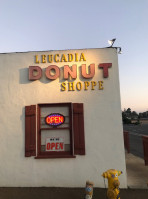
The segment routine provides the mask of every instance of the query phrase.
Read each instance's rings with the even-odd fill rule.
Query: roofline
[[[32,51],[18,52],[8,52],[0,53],[1,54],[7,54],[20,53],[24,53],[37,52],[43,52],[56,51],[62,51],[75,50],[85,50],[98,49],[108,49],[106,48],[110,49],[114,49],[118,50],[116,49],[120,47],[104,47],[102,48],[90,48],[76,49],[69,49],[55,50],[46,50],[36,51]]]

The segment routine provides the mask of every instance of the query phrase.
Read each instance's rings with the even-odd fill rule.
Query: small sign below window
[[[46,138],[46,151],[64,151],[64,139],[62,138],[57,137],[55,138],[56,137],[52,137],[50,138]]]
[[[61,114],[57,113],[53,113],[51,114],[47,116],[46,116],[45,120],[46,124],[50,125],[51,126],[55,126],[55,127],[60,125],[64,123],[65,121],[65,117]]]

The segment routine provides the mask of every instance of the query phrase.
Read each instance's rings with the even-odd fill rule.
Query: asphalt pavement
[[[148,122],[144,122],[146,123],[141,123],[140,125],[136,125],[132,124],[124,125],[123,126],[124,131],[127,131],[131,132],[135,134],[142,135],[147,135],[148,137]]]

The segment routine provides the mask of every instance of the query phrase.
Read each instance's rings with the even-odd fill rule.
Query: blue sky
[[[46,50],[78,49],[87,48],[100,48],[108,46],[107,39],[117,38],[116,42],[114,46],[121,46],[123,53],[119,57],[120,84],[122,109],[130,107],[132,110],[136,110],[137,112],[148,111],[148,55],[147,51],[148,35],[148,0],[88,0],[53,0],[0,0],[0,53],[9,52],[39,51]]]

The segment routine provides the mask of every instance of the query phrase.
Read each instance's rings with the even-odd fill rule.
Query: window
[[[83,103],[52,103],[50,104],[42,104],[26,106],[25,109],[25,157],[36,156],[35,158],[73,158],[77,155],[85,155],[85,149],[84,128],[84,124]]]

